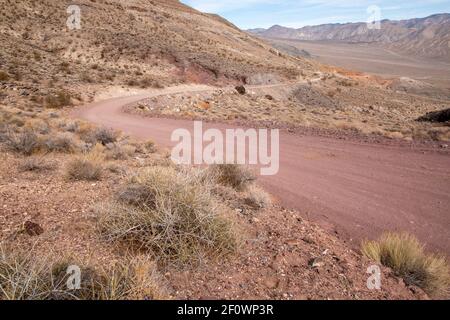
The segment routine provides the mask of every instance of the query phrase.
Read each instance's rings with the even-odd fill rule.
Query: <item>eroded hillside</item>
[[[81,30],[71,30],[65,25],[69,15],[66,11],[71,1],[23,1],[1,0],[2,12],[0,16],[0,24],[2,48],[0,57],[2,81],[8,83],[6,89],[24,89],[23,95],[30,95],[32,101],[39,101],[49,92],[62,88],[71,89],[76,86],[86,86],[94,84],[115,84],[146,87],[158,87],[181,82],[213,83],[275,81],[288,78],[296,78],[311,69],[310,63],[294,58],[283,56],[269,46],[239,30],[230,23],[219,17],[198,12],[176,1],[147,1],[139,0],[121,1],[85,0],[76,2],[81,10]]]

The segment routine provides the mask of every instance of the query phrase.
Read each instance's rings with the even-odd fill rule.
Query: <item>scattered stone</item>
[[[26,221],[23,226],[23,228],[26,234],[27,234],[30,236],[37,236],[41,235],[44,231],[42,227],[39,224],[31,222],[32,221]]]
[[[303,238],[301,239],[306,243],[311,244],[315,244],[315,242],[311,237],[307,236],[306,236]]]
[[[246,88],[244,86],[240,85],[241,86],[236,86],[235,89],[239,94],[244,95],[246,92]]]
[[[309,260],[308,265],[313,268],[319,268],[324,266],[325,264],[323,260],[324,259],[318,258],[313,258]]]
[[[199,109],[204,110],[209,110],[211,106],[209,102],[205,101],[200,101],[202,102],[197,103],[196,107]]]

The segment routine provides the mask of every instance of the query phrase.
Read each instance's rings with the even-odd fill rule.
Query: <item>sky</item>
[[[374,15],[374,11],[367,13],[368,8],[372,6],[379,6],[381,19],[400,20],[426,16],[437,13],[450,13],[450,0],[180,0],[184,3],[204,12],[219,14],[235,24],[242,29],[259,28],[267,28],[276,24],[288,27],[298,28],[308,25],[315,25],[329,23],[366,22]]]

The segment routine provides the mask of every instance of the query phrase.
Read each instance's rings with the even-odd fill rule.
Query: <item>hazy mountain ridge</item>
[[[392,49],[400,50],[411,54],[429,58],[436,58],[444,60],[450,58],[450,14],[445,13],[434,15],[424,18],[397,21],[385,20],[381,21],[381,29],[369,29],[365,23],[327,24],[315,26],[308,26],[298,29],[285,27],[276,25],[268,29],[252,29],[248,31],[259,36],[267,38],[275,38],[301,40],[324,41],[322,40],[358,43],[377,43]]]

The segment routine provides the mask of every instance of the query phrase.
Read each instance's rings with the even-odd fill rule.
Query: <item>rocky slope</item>
[[[304,40],[324,40],[339,41],[357,43],[376,43],[381,44],[389,48],[400,50],[415,55],[431,58],[438,58],[444,60],[450,58],[450,14],[437,14],[425,18],[396,21],[385,20],[381,21],[381,30],[369,30],[366,23],[328,24],[316,26],[309,26],[298,29],[288,28],[276,25],[268,29],[254,29],[249,31],[262,37]]]
[[[201,13],[174,0],[170,1],[155,0],[151,1],[137,0],[122,1],[116,0],[83,0],[76,2],[81,11],[81,30],[70,30],[66,25],[69,15],[66,10],[72,1],[40,1],[26,0],[22,1],[0,0],[2,11],[0,15],[0,40],[2,44],[0,55],[0,71],[7,90],[13,87],[20,90],[26,87],[26,94],[33,92],[43,96],[54,89],[96,84],[115,84],[146,87],[166,85],[183,82],[209,83],[252,82],[252,76],[262,74],[267,81],[277,79],[294,78],[312,68],[310,63],[294,58],[282,56],[268,45],[241,31],[226,20],[216,16]]]

